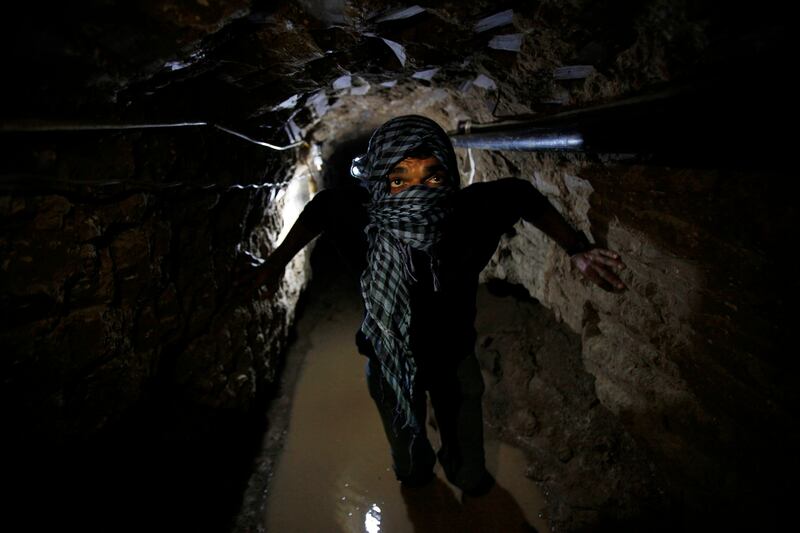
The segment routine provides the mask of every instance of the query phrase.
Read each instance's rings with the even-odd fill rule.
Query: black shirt
[[[453,199],[453,212],[441,242],[440,292],[434,291],[430,270],[423,253],[415,251],[413,257],[417,282],[411,286],[411,347],[419,366],[454,363],[472,352],[476,338],[474,326],[478,277],[494,253],[501,237],[521,218],[533,220],[547,200],[530,182],[515,178],[505,178],[494,181],[475,183],[457,191]],[[354,257],[359,271],[366,267],[367,240],[363,230],[368,221],[366,208],[370,200],[368,190],[355,183],[351,185],[322,190],[306,206],[299,219],[309,229],[328,233],[347,256]],[[371,344],[359,329],[355,336],[360,353],[374,358]]]

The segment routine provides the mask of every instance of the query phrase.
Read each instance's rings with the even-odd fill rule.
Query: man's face
[[[447,183],[447,172],[445,168],[436,157],[431,156],[426,158],[419,158],[409,157],[402,160],[395,165],[387,176],[388,185],[390,194],[396,194],[412,186],[421,184],[431,187],[439,187]]]

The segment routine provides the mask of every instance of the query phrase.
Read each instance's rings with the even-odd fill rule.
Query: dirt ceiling
[[[15,83],[7,84],[0,115],[8,119],[156,121],[195,120],[222,122],[248,130],[274,142],[286,142],[286,127],[290,120],[301,129],[319,117],[321,104],[344,94],[390,93],[390,87],[429,85],[457,90],[476,85],[498,100],[522,102],[527,109],[542,111],[634,93],[658,84],[697,78],[711,71],[727,71],[778,47],[780,18],[769,8],[756,13],[728,6],[724,11],[713,2],[649,1],[435,2],[420,4],[357,0],[298,0],[293,2],[190,0],[120,2],[115,0],[94,0],[79,4],[20,3],[11,8],[3,32],[6,71]]]

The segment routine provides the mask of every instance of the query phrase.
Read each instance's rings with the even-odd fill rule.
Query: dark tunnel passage
[[[798,221],[793,127],[797,123],[791,19],[780,1],[738,6],[705,0],[399,2],[354,0],[140,0],[90,0],[79,5],[32,2],[11,5],[0,23],[5,80],[0,110],[0,400],[3,428],[2,475],[6,497],[2,530],[163,531],[505,531],[523,522],[544,532],[777,530],[794,508],[800,439],[793,334],[798,283],[791,253]],[[607,292],[582,275],[563,247],[532,222],[520,220],[504,233],[478,281],[475,353],[486,387],[482,400],[489,467],[499,483],[479,514],[465,509],[440,470],[433,488],[410,494],[390,474],[388,449],[364,381],[364,359],[353,341],[363,311],[358,282],[362,253],[351,237],[330,227],[289,262],[274,296],[237,283],[278,249],[304,209],[323,190],[352,186],[351,165],[378,126],[404,113],[423,115],[439,123],[455,146],[461,189],[516,177],[533,185],[567,223],[597,246],[620,253],[626,291]]]

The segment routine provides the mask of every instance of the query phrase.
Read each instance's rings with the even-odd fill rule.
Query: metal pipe
[[[549,114],[504,117],[501,121],[485,124],[472,124],[469,120],[460,122],[456,131],[449,133],[455,147],[500,150],[525,151],[637,151],[642,149],[638,136],[652,132],[653,126],[649,122],[660,110],[692,94],[692,87],[680,86],[653,93],[588,107]]]
[[[525,151],[580,151],[583,147],[584,141],[582,135],[578,131],[565,130],[561,128],[538,128],[529,128],[497,131],[493,132],[456,135],[450,136],[454,146],[460,148],[474,148],[496,150]]]
[[[284,146],[280,146],[257,140],[246,135],[214,123],[201,122],[151,123],[129,124],[63,122],[59,123],[36,121],[20,121],[22,122],[0,123],[0,133],[32,133],[55,132],[92,131],[112,131],[146,129],[156,129],[198,127],[211,127],[242,139],[254,144],[279,151],[287,150],[305,144],[303,140]]]

